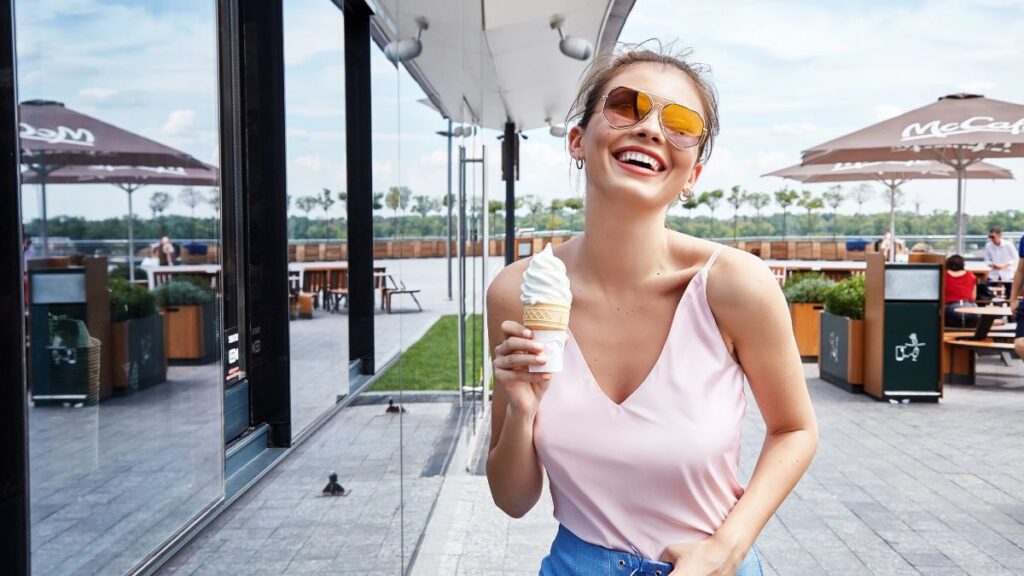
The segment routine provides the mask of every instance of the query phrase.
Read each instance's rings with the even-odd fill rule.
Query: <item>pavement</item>
[[[1008,368],[994,358],[979,359],[979,386],[947,386],[941,404],[891,404],[852,394],[818,379],[816,365],[805,365],[805,374],[820,425],[820,446],[811,467],[756,541],[767,575],[855,575],[998,576],[1024,573],[1024,385],[1024,363],[1016,361]],[[534,575],[557,529],[548,493],[523,519],[510,519],[492,504],[486,481],[476,466],[471,473],[447,475],[411,576],[460,575]],[[757,460],[765,428],[755,403],[750,401],[746,415],[740,471],[745,484]]]

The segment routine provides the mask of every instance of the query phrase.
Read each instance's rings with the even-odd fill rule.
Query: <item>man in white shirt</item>
[[[989,239],[985,247],[985,262],[989,267],[988,282],[1011,282],[1013,278],[1019,256],[1011,242],[1002,242],[1002,230],[998,227],[994,227],[989,230]]]

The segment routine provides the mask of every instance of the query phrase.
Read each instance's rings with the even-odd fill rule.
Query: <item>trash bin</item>
[[[51,317],[49,321],[50,325],[50,342],[46,348],[50,358],[48,390],[46,394],[39,394],[34,391],[33,398],[36,402],[82,403],[86,405],[96,404],[99,400],[100,388],[100,359],[101,345],[99,339],[90,336],[83,321],[64,317]]]
[[[86,286],[84,268],[63,268],[59,269],[34,269],[29,271],[30,303],[29,337],[31,356],[30,383],[33,400],[39,402],[53,401],[58,402],[70,401],[83,402],[87,394],[76,394],[74,398],[62,398],[66,389],[60,383],[54,384],[55,368],[61,378],[69,378],[68,370],[86,369],[86,364],[70,363],[70,351],[66,351],[71,338],[71,328],[61,323],[53,324],[52,319],[59,318],[66,321],[75,320],[84,321],[86,317]],[[52,332],[53,327],[65,331],[59,336],[58,350],[53,349],[55,336]],[[79,340],[75,331],[74,347],[88,347],[88,340]]]
[[[865,392],[879,399],[926,401],[936,401],[942,396],[940,367],[942,342],[941,319],[942,311],[942,264],[900,264],[883,262],[881,254],[871,254],[868,258],[868,272],[865,309]]]

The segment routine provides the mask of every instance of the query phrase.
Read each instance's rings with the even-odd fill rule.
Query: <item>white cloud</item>
[[[314,172],[319,172],[321,168],[321,158],[319,154],[315,154],[311,156],[303,156],[296,158],[295,163],[297,166]]]
[[[886,104],[879,104],[872,107],[872,114],[873,118],[877,123],[899,115],[905,111],[898,106]]]
[[[194,110],[187,109],[173,110],[168,116],[161,129],[165,133],[171,135],[176,135],[181,134],[195,125],[196,119],[196,114]]]
[[[102,100],[113,96],[119,92],[115,89],[111,88],[93,87],[85,88],[78,91],[78,94],[83,96]]]

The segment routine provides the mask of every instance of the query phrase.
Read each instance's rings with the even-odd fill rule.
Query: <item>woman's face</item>
[[[699,146],[679,149],[667,140],[660,124],[661,107],[665,102],[656,98],[656,105],[646,118],[634,126],[622,129],[612,128],[603,116],[599,105],[585,128],[573,127],[569,134],[569,150],[573,158],[585,160],[588,178],[588,192],[597,194],[614,202],[625,201],[631,205],[663,209],[686,188],[693,189],[702,168],[698,162]],[[635,89],[681,104],[707,117],[696,88],[686,73],[669,66],[651,63],[629,65],[621,70],[605,85],[602,95],[619,86]],[[628,163],[621,160],[626,152],[639,152],[653,157],[660,165],[660,169],[655,171]]]

